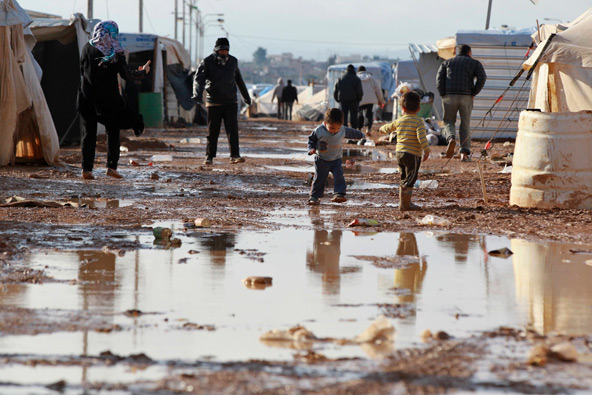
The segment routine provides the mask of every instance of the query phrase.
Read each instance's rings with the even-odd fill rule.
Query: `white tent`
[[[305,105],[316,107],[326,100],[326,90],[325,86],[319,85],[312,86],[295,86],[298,93],[298,103],[294,103],[292,111],[294,117],[301,108]],[[273,103],[271,101],[273,97],[273,86],[269,90],[263,91],[261,95],[256,98],[255,102],[257,105],[257,114],[260,116],[270,116],[275,117],[277,114],[277,99],[275,99]]]
[[[544,112],[576,112],[586,110],[592,110],[592,40],[592,9],[590,9],[568,26],[566,30],[558,32],[541,43],[535,52],[523,65],[524,70],[529,70],[537,63],[533,73],[532,85],[529,101],[529,107],[539,109]]]
[[[26,45],[24,37],[24,29],[33,21],[15,0],[0,0],[0,120],[0,166],[19,161],[32,161],[43,160],[48,164],[60,164],[59,153],[59,143],[57,135],[40,83],[31,54]]]

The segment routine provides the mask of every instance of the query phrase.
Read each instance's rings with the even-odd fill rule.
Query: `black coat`
[[[104,56],[102,52],[87,42],[83,48],[80,62],[81,72],[81,82],[78,94],[78,109],[86,109],[93,108],[97,116],[112,119],[118,117],[124,112],[130,111],[119,92],[118,73],[124,80],[137,79],[143,79],[147,72],[135,70],[128,66],[123,55],[117,54],[115,62],[107,62],[99,66],[99,63]]]
[[[207,94],[206,101],[209,103],[223,105],[237,103],[237,85],[246,103],[250,104],[251,100],[248,91],[238,67],[238,60],[230,54],[224,64],[217,59],[216,52],[207,57],[201,62],[194,79],[193,86],[193,99],[202,102],[204,88]]]
[[[283,102],[292,103],[297,100],[297,88],[291,85],[287,85],[289,86],[284,87],[282,93],[282,100]]]
[[[363,92],[362,83],[360,79],[356,74],[355,70],[349,70],[335,83],[334,97],[337,102],[346,102],[351,101],[360,102],[363,96]]]

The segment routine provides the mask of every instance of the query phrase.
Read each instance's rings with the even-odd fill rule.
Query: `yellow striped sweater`
[[[414,114],[405,114],[393,122],[385,125],[380,128],[380,132],[385,133],[396,131],[397,140],[396,151],[409,153],[421,157],[423,152],[429,152],[430,150],[426,137],[426,132],[423,119]]]

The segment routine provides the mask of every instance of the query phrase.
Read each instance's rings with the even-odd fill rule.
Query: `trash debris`
[[[132,159],[130,159],[129,162],[130,165],[133,166],[140,166],[140,164],[139,163]]]
[[[509,249],[505,247],[502,248],[494,250],[488,252],[489,255],[494,256],[498,256],[504,258],[506,258],[513,254],[513,252]]]
[[[431,331],[429,329],[425,329],[420,335],[420,338],[423,343],[427,343],[431,341],[433,339],[433,335]]]
[[[132,309],[125,311],[124,314],[125,315],[129,317],[137,317],[143,314],[143,312],[139,310],[135,309]]]
[[[294,327],[287,330],[272,330],[265,333],[260,337],[260,341],[284,341],[305,342],[309,342],[317,339],[315,335],[309,330],[302,326],[299,325]]]
[[[156,239],[169,240],[170,240],[172,235],[172,231],[170,228],[160,227],[155,227],[157,228],[153,228],[153,234]]]
[[[439,184],[437,180],[417,180],[414,185],[415,188],[424,189],[437,189]]]
[[[185,138],[178,141],[180,142],[178,143],[200,144],[201,143],[201,139],[199,138]]]
[[[391,322],[383,315],[381,315],[362,333],[355,338],[355,341],[359,343],[391,342],[394,342],[394,337],[395,329]]]
[[[529,352],[527,362],[528,365],[537,366],[542,366],[546,365],[547,361],[548,348],[543,344],[538,344],[532,348]]]
[[[507,141],[503,143],[504,148],[505,147],[509,147],[511,144],[511,142],[509,141]]]
[[[0,207],[32,207],[55,208],[60,208],[68,205],[68,203],[62,203],[55,201],[50,200],[46,201],[32,199],[28,199],[18,196],[14,196],[7,199],[5,204],[0,204]]]
[[[242,282],[247,288],[256,289],[264,289],[270,286],[272,286],[272,277],[263,277],[251,276],[242,280]]]
[[[563,342],[552,346],[549,351],[549,356],[564,362],[574,362],[578,360],[578,353],[575,347],[569,342]]]
[[[216,329],[214,325],[199,325],[191,322],[187,322],[183,324],[183,329],[200,330],[213,331]]]
[[[420,220],[418,220],[419,224],[425,225],[440,226],[451,226],[452,224],[450,220],[440,217],[432,215],[426,215],[425,217]]]
[[[63,393],[67,384],[66,381],[62,380],[49,384],[45,387],[47,388],[57,392]]]
[[[446,332],[444,331],[438,331],[434,336],[433,334],[433,338],[437,340],[446,340],[450,339],[451,336]]]
[[[195,227],[201,228],[210,227],[212,225],[210,220],[206,218],[198,218],[194,220]]]
[[[160,178],[160,177],[157,172],[155,172],[151,174],[150,177],[151,180],[159,180]]]
[[[151,163],[154,162],[162,162],[173,161],[173,156],[171,155],[153,155],[151,158]]]
[[[378,226],[379,222],[373,219],[359,218],[360,219],[355,219],[350,223],[346,226],[348,227],[361,226]]]
[[[512,173],[512,165],[507,165],[506,163],[505,168],[498,172],[499,173],[503,174],[508,173]]]

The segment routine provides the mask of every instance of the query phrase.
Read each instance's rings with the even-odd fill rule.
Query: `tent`
[[[68,19],[34,19],[30,27],[33,36],[27,36],[33,39],[29,44],[35,59],[41,67],[42,71],[41,85],[59,137],[61,145],[71,145],[80,142],[80,124],[76,107],[77,94],[80,81],[80,58],[83,47],[89,41],[93,27],[99,21],[95,20],[89,21],[81,14],[74,14]]]
[[[507,92],[504,98],[496,107],[494,112],[485,118],[487,112],[508,86],[519,70],[533,40],[531,36],[537,29],[532,27],[518,30],[507,29],[503,30],[492,29],[488,30],[462,30],[457,32],[454,39],[454,46],[450,37],[437,42],[439,55],[445,59],[451,58],[454,52],[450,49],[466,44],[471,46],[473,58],[481,62],[487,75],[487,81],[481,93],[475,97],[471,121],[471,128],[474,138],[489,138],[495,134],[499,137],[516,137],[519,111],[527,108],[529,83],[524,81],[524,77]]]
[[[539,109],[544,112],[576,112],[586,110],[592,110],[592,43],[590,39],[592,32],[592,7],[573,22],[563,31],[557,31],[556,35],[548,38],[541,43],[533,54],[523,65],[524,70],[529,70],[535,66],[529,100],[529,107]]]
[[[326,87],[322,85],[312,85],[308,86],[295,86],[298,93],[298,103],[295,102],[292,109],[293,119],[295,119],[295,116],[302,107],[306,105],[314,107],[317,107],[326,100]],[[272,104],[271,100],[273,97],[273,86],[268,88],[261,91],[255,102],[257,106],[257,112],[258,116],[262,116],[277,117],[277,97]]]
[[[25,43],[24,29],[33,21],[15,0],[0,0],[0,120],[0,166],[19,161],[42,161],[51,165],[60,163],[59,154],[59,143],[56,131],[40,83],[38,73],[35,67],[33,58]]]

